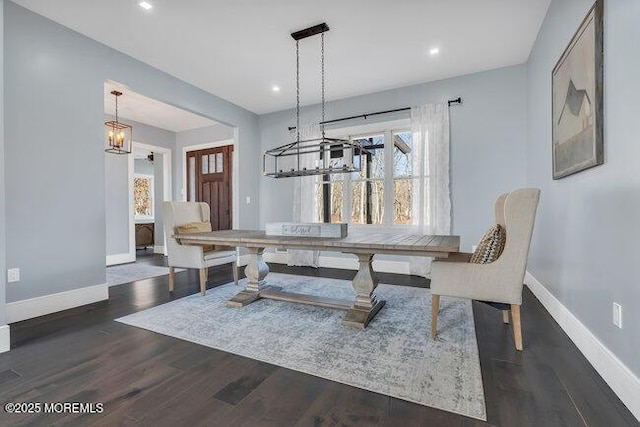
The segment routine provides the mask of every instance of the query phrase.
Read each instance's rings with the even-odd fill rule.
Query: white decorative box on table
[[[348,234],[348,225],[345,223],[303,223],[281,222],[274,223],[266,223],[266,235],[287,236],[311,237],[330,238],[345,238]]]

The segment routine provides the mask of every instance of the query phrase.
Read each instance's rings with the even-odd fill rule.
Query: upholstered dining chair
[[[435,338],[437,331],[437,317],[439,309],[440,296],[459,297],[488,302],[503,309],[503,322],[508,323],[509,310],[512,316],[515,346],[517,350],[523,350],[520,310],[524,276],[540,193],[540,189],[527,188],[500,195],[495,204],[495,221],[506,231],[506,238],[502,252],[493,262],[482,264],[469,262],[472,254],[459,254],[450,261],[432,261],[431,278],[432,312],[431,319],[431,337]]]
[[[203,296],[205,295],[209,267],[217,266],[232,263],[233,269],[234,283],[238,285],[238,274],[237,257],[235,248],[212,246],[207,247],[199,245],[182,245],[172,236],[177,233],[184,234],[191,232],[198,232],[211,231],[210,216],[210,208],[207,203],[193,202],[180,202],[168,201],[163,203],[163,208],[164,229],[166,234],[169,272],[169,291],[173,293],[175,278],[175,268],[192,268],[199,269],[200,289]]]

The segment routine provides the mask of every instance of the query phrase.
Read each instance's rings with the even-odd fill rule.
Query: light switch
[[[11,283],[20,281],[20,269],[18,268],[12,268],[7,270],[7,282]]]
[[[246,204],[250,204],[251,203],[251,199],[248,195],[246,198]]]
[[[614,325],[620,328],[622,328],[622,309],[621,305],[615,302],[613,304],[613,321]]]

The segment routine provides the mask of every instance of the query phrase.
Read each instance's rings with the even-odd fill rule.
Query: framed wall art
[[[581,24],[552,71],[552,143],[553,179],[559,179],[604,163],[603,142],[603,0],[597,0]]]

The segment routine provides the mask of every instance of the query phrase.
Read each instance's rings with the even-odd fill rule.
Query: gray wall
[[[128,156],[104,153],[105,173],[105,219],[106,245],[107,255],[115,255],[129,253],[129,209],[130,203],[129,199],[128,174]]]
[[[258,119],[256,115],[18,6],[8,1],[4,10],[5,59],[5,114],[6,198],[12,202],[6,206],[7,262],[10,267],[22,267],[22,281],[7,288],[7,301],[15,301],[105,283],[106,228],[105,213],[105,165],[103,146],[103,83],[112,79],[146,96],[239,128],[239,151],[245,165],[244,180],[239,183],[240,196],[258,199],[259,151]],[[258,211],[252,209],[240,211],[240,227],[253,228],[258,226]]]
[[[6,310],[5,306],[6,288],[6,256],[5,233],[5,172],[4,153],[5,149],[4,132],[4,0],[0,0],[0,327],[6,323]]]
[[[133,141],[140,143],[158,146],[174,150],[175,147],[176,133],[171,131],[159,128],[124,118],[120,119],[133,126]],[[120,101],[124,103],[124,95]]]
[[[139,174],[151,175],[154,176],[154,164],[153,164],[148,161],[144,159],[135,159],[134,162],[134,173]]]
[[[175,200],[183,200],[183,151],[184,147],[195,145],[199,145],[219,141],[234,139],[234,128],[223,124],[217,124],[210,126],[176,133],[175,154],[173,160],[173,191]],[[240,166],[243,172],[239,176],[241,188],[249,184],[247,181],[248,166],[241,163]],[[257,176],[252,179],[258,180]]]
[[[640,2],[624,0],[605,0],[605,39],[604,124],[605,164],[557,181],[551,179],[551,72],[557,60],[592,4],[593,0],[555,0],[551,5],[529,60],[528,75],[527,184],[543,190],[529,264],[530,272],[636,374],[640,376],[640,311],[633,305],[640,300],[640,265],[637,260],[637,246],[640,241],[640,175],[638,171],[640,124],[638,117],[640,109],[634,100],[640,92],[640,57],[638,53]],[[612,301],[623,305],[623,329],[619,329],[612,324]]]
[[[105,153],[105,174],[106,180],[105,184],[106,198],[105,206],[106,234],[106,241],[107,255],[117,255],[129,252],[129,223],[122,220],[129,217],[128,176],[128,156],[122,155],[116,155]],[[176,134],[173,132],[123,118],[120,119],[133,126],[134,142],[154,145],[174,150]],[[160,225],[160,230],[155,230],[156,242],[163,242],[161,213],[158,218]],[[156,194],[162,196],[162,187],[158,190],[158,180],[162,186],[162,176],[160,180],[154,179]],[[154,171],[149,163],[148,174],[154,175]],[[113,116],[105,115],[105,120],[112,120]],[[162,164],[162,157],[157,155],[159,164]],[[160,204],[161,200],[156,197],[156,201]],[[161,247],[164,243],[156,243]],[[160,212],[157,208],[156,213]]]
[[[332,102],[327,105],[328,118],[335,118],[364,113],[436,102],[459,96],[463,97],[463,106],[452,106],[450,110],[451,128],[451,189],[454,233],[461,235],[463,248],[470,249],[493,222],[492,203],[499,194],[523,186],[525,181],[525,171],[526,73],[525,67],[521,65],[434,82],[397,89]],[[260,180],[261,193],[270,195],[261,199],[261,227],[267,222],[292,220],[293,180],[264,178]],[[286,127],[295,125],[294,109],[261,116],[260,123],[262,151],[280,145],[292,139]],[[318,121],[318,106],[303,108],[301,123]],[[372,122],[368,120],[344,122],[343,127]],[[391,120],[399,116],[378,116],[380,120]]]

